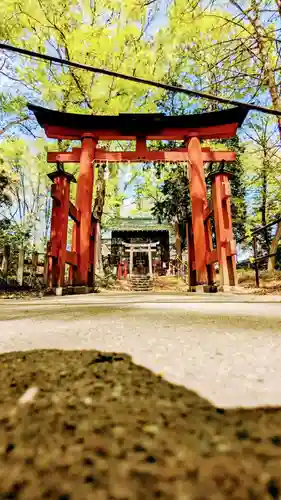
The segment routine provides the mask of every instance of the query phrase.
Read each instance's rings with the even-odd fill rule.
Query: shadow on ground
[[[148,370],[133,363],[127,354],[84,351],[37,350],[29,352],[6,353],[0,356],[0,498],[30,499],[47,498],[64,500],[77,499],[113,500],[138,499],[188,499],[192,500],[215,499],[278,499],[281,494],[281,445],[281,408],[259,408],[251,410],[226,410],[215,408],[206,400],[183,387],[171,384]],[[31,386],[39,389],[32,402],[23,404],[18,400]]]

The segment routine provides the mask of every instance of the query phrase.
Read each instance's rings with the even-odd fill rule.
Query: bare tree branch
[[[4,134],[6,132],[11,128],[14,126],[21,124],[27,120],[30,120],[34,118],[29,117],[31,116],[26,115],[26,116],[17,119],[10,122],[5,126],[1,129],[0,130],[0,136]]]

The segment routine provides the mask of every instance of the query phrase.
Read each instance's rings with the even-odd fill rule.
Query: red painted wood
[[[74,285],[78,284],[78,256],[80,253],[80,223],[75,223],[73,224],[72,237],[72,244],[71,248],[73,253],[77,254],[77,266],[71,266],[69,269],[69,283],[70,285]],[[80,215],[80,221],[81,219],[81,213]]]
[[[76,223],[80,223],[81,218],[81,214],[79,210],[74,206],[72,202],[69,202],[69,215]]]
[[[75,253],[71,251],[66,251],[66,263],[73,266],[77,266],[77,257],[76,253]]]
[[[53,260],[51,256],[48,256],[48,260],[47,277],[47,286],[48,288],[52,288],[53,284]]]
[[[204,211],[204,219],[205,221],[209,219],[213,213],[213,207],[209,208],[211,207],[206,207]]]
[[[58,255],[59,247],[59,243],[56,237],[56,240],[54,239],[50,241],[49,252],[48,254],[52,257],[56,257],[57,259]],[[51,237],[52,239],[52,235],[51,233]]]
[[[231,195],[230,184],[228,180],[227,182],[223,182],[222,187],[222,199],[224,200],[231,197]]]
[[[47,152],[47,162],[52,163],[62,162],[65,163],[76,163],[80,161],[81,149],[75,147],[69,152]],[[220,161],[220,156],[216,157],[216,153],[226,154],[226,158],[230,159],[225,161],[235,161],[236,157],[236,153],[228,151],[224,152],[212,151],[210,147],[203,147],[202,150],[203,153],[212,153],[212,156],[206,155],[206,161],[210,158],[214,160]],[[121,155],[124,153],[119,151],[111,152],[108,151],[103,148],[98,147],[96,148],[95,159],[98,160],[109,160],[109,158],[115,159],[113,155]],[[167,152],[171,153],[187,153],[187,149],[184,147],[180,148],[172,149]],[[163,151],[155,152],[152,153],[159,153],[159,160],[164,159]],[[133,155],[137,153],[137,148],[136,151],[125,152]],[[145,149],[146,153],[151,151]],[[108,157],[106,154],[110,153]]]
[[[191,128],[164,128],[161,132],[157,132],[153,135],[148,135],[147,140],[159,140],[163,139],[170,140],[183,140],[189,137],[198,137],[206,139],[218,138],[229,138],[235,135],[238,127],[238,123],[231,123],[233,124],[219,125],[209,127],[189,129]],[[137,137],[134,135],[124,135],[118,130],[82,130],[69,127],[63,127],[44,124],[43,126],[45,130],[47,137],[59,139],[79,140],[84,133],[91,133],[96,139],[107,140],[113,140],[117,139],[122,140],[133,140]]]
[[[203,156],[199,139],[194,137],[190,139],[187,144],[189,159],[189,181],[190,195],[192,206],[192,220],[195,257],[197,276],[197,280],[199,284],[207,283],[207,253],[205,232],[204,219],[204,215],[205,211],[208,207],[206,193],[206,187],[204,170],[203,165]]]
[[[47,162],[50,163],[55,163],[59,162],[66,163],[76,163],[80,162],[81,148],[72,148],[72,152],[48,152],[47,155]]]
[[[128,262],[126,259],[124,262],[124,266],[123,275],[125,280],[127,279],[128,273]]]
[[[50,251],[50,257],[53,261],[49,265],[49,274],[48,281],[50,286],[60,287],[64,287],[64,277],[66,257],[67,232],[70,186],[67,177],[60,174],[59,176],[54,178],[52,188],[53,204],[51,222]]]
[[[59,236],[60,238],[60,246],[58,256],[58,278],[56,286],[60,287],[64,287],[65,275],[66,252],[67,240],[68,217],[69,203],[70,189],[70,185],[66,177],[60,176],[61,194],[61,205],[60,222],[59,220],[60,226]]]
[[[218,262],[218,260],[217,249],[213,249],[212,251],[208,252],[207,257],[207,262],[208,264],[212,264]]]
[[[212,193],[213,199],[214,213],[216,233],[216,246],[218,254],[218,260],[220,267],[220,276],[222,284],[228,284],[228,276],[226,264],[226,256],[223,250],[224,240],[225,242],[224,224],[222,208],[222,181],[223,177],[220,173],[214,177],[212,185]]]
[[[228,175],[222,173],[216,175],[213,180],[212,187],[215,223],[216,231],[216,244],[220,269],[220,282],[221,286],[235,285],[237,281],[236,274],[236,261],[233,252],[235,248],[235,243],[233,239],[232,220],[230,196],[230,187]]]
[[[53,266],[53,259],[51,253],[51,241],[48,241],[47,246],[47,287],[50,288],[52,287]],[[51,215],[51,229],[52,231],[53,218]]]
[[[186,227],[188,246],[188,283],[189,287],[193,287],[196,286],[197,282],[196,270],[195,261],[194,241],[191,221],[188,221]]]
[[[91,235],[90,242],[90,264],[93,265],[95,264],[95,248],[96,234],[97,226],[96,222],[94,223],[92,223]],[[96,266],[95,267],[96,269]]]
[[[123,152],[110,152],[97,148],[95,156],[95,161],[108,162],[131,162],[146,161],[187,162],[188,160],[188,155],[187,151],[145,151],[144,149],[135,151]],[[80,161],[81,150],[79,148],[75,148],[72,152],[58,153],[60,152],[49,152],[47,156],[47,161],[50,163],[64,162],[62,163],[75,163]],[[202,152],[204,162],[220,162],[224,160],[226,162],[233,162],[236,158],[236,153],[231,151],[207,151]]]
[[[203,152],[203,161],[206,162],[221,162],[223,161],[228,162],[232,162],[236,160],[236,153],[231,151],[210,151],[208,152]]]
[[[97,267],[96,264],[96,242],[98,227],[98,223],[97,221],[93,219],[92,222],[91,227],[90,248],[90,267],[89,280],[89,284],[93,285],[93,284],[95,280],[95,271]]]
[[[77,188],[76,207],[70,202],[67,212],[74,221],[72,244],[72,252],[67,254],[71,264],[71,283],[87,285],[94,273],[95,263],[95,255],[93,241],[91,245],[92,223],[92,201],[94,174],[93,162],[134,162],[142,161],[189,162],[190,193],[192,204],[192,227],[189,232],[190,251],[189,256],[191,280],[196,282],[193,269],[195,264],[198,283],[212,282],[214,274],[213,259],[218,258],[225,277],[223,281],[234,280],[234,243],[232,231],[229,182],[227,175],[219,174],[213,182],[214,208],[209,210],[206,197],[206,187],[203,162],[234,162],[236,158],[235,152],[225,151],[212,151],[208,148],[201,148],[199,138],[216,139],[232,137],[236,132],[239,123],[199,128],[167,128],[147,136],[123,135],[120,130],[99,130],[83,131],[71,128],[45,125],[47,136],[62,139],[82,139],[82,148],[73,148],[72,152],[48,152],[48,162],[80,162],[80,171]],[[58,263],[53,269],[54,283],[63,283],[61,276],[66,257],[66,250],[57,249],[58,241],[63,241],[62,231],[68,226],[60,212],[56,212],[60,204],[64,206],[65,195],[55,186],[52,194],[55,205],[52,218],[52,228],[56,235],[51,246],[58,256]],[[136,140],[136,151],[122,152],[111,152],[96,148],[98,139],[105,140]],[[178,140],[186,141],[186,147],[168,151],[147,151],[146,141],[159,139]],[[214,211],[218,244],[217,252],[213,250],[209,217]],[[117,272],[123,274],[120,265]]]
[[[120,280],[122,279],[122,264],[120,263],[118,263],[117,272],[117,279]]]
[[[54,197],[52,207],[51,224],[50,241],[48,247],[49,256],[48,263],[48,286],[53,287],[56,281],[57,269],[58,242],[59,234],[58,236],[59,226],[60,206],[60,202],[55,199]],[[57,184],[55,179],[56,187],[51,188],[51,192],[57,190]]]
[[[207,272],[207,277],[208,285],[212,285],[215,283],[216,279],[216,275],[214,266],[214,262],[208,261],[208,257],[213,251],[213,243],[210,218],[208,217],[204,224],[205,228],[205,234],[206,248],[207,256],[206,254]]]
[[[231,240],[226,244],[226,248],[227,256],[236,256],[237,252],[236,244],[235,240]]]
[[[226,236],[226,246],[227,266],[228,270],[229,282],[231,286],[236,286],[238,283],[236,267],[236,251],[233,254],[233,250],[236,250],[236,246],[234,239],[233,232],[232,220],[231,201],[231,191],[229,179],[228,175],[223,175],[222,196],[222,203],[224,223],[225,230]]]
[[[95,154],[96,141],[93,137],[85,136],[82,140],[82,144],[80,160],[80,171],[77,185],[76,206],[81,214],[80,224],[79,247],[76,251],[78,254],[78,271],[77,280],[79,285],[88,285],[88,277],[90,253],[90,239],[91,229],[92,207],[92,200],[94,176],[93,162]],[[74,245],[77,246],[77,241]]]
[[[58,184],[54,183],[51,187],[51,197],[55,200],[56,200],[58,204],[60,204],[61,198],[61,193],[60,186]]]

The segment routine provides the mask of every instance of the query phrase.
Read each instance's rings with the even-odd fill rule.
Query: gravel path
[[[279,382],[281,374],[281,310],[280,297],[247,297],[222,295],[209,296],[192,295],[188,296],[164,295],[110,294],[72,297],[50,298],[27,302],[0,300],[0,352],[39,349],[95,349],[105,351],[123,352],[131,355],[136,363],[162,375],[168,381],[182,384],[218,406],[229,407],[239,406],[250,407],[259,405],[281,405],[281,387]]]

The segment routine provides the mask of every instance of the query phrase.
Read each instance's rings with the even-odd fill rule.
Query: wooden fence
[[[47,280],[47,258],[45,254],[34,251],[31,252],[23,249],[12,249],[7,245],[0,249],[0,276],[5,283],[10,284],[16,284],[21,287],[23,286],[36,287],[40,286],[41,287],[46,286]]]

